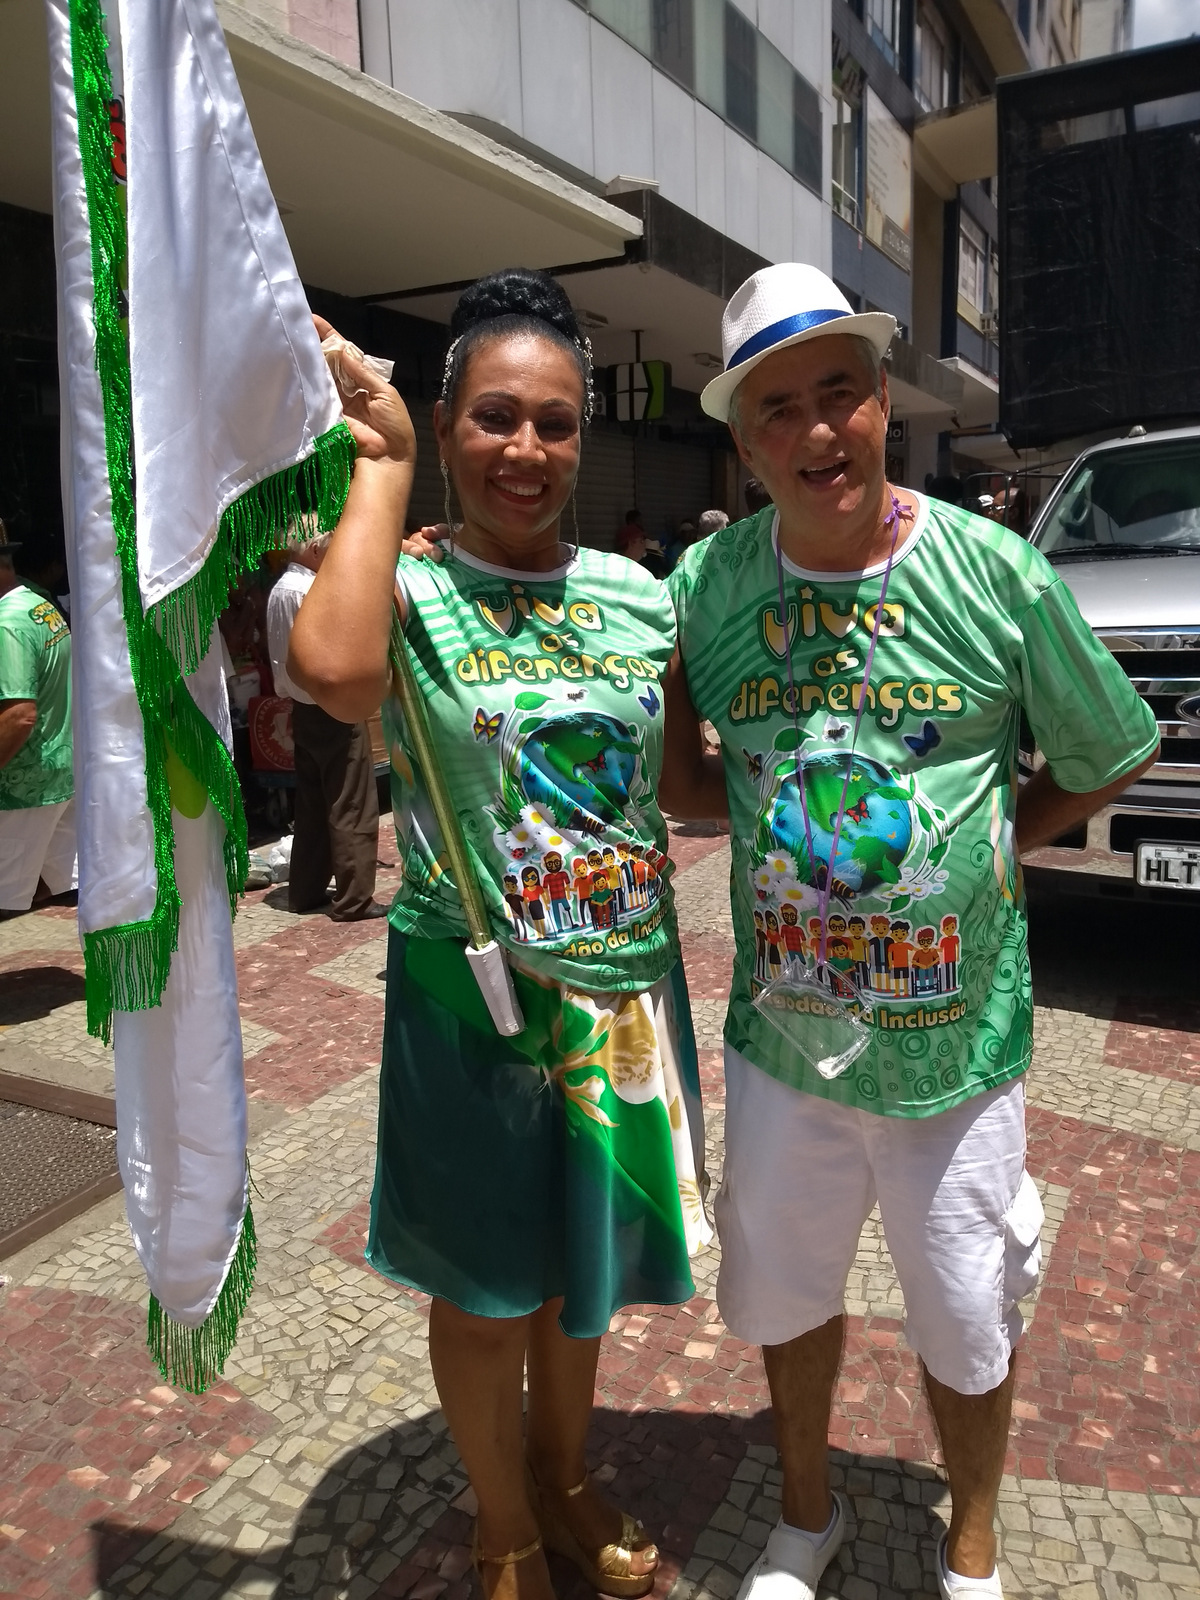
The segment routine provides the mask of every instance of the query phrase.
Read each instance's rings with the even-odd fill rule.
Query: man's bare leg
[[[774,1413],[776,1438],[784,1477],[782,1505],[783,1522],[805,1531],[820,1534],[828,1528],[833,1512],[829,1473],[828,1440],[833,1393],[843,1348],[845,1318],[840,1314],[819,1327],[784,1344],[762,1347]]]
[[[922,1364],[926,1388],[939,1433],[952,1495],[952,1512],[945,1558],[951,1571],[965,1577],[988,1578],[995,1568],[997,1549],[994,1524],[998,1495],[1007,1449],[1016,1364],[1014,1352],[1005,1379],[992,1390],[980,1395],[962,1395],[936,1380]]]

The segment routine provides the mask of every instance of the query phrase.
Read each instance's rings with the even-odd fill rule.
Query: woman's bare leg
[[[590,1487],[580,1494],[567,1499],[561,1492],[579,1484],[586,1474],[585,1444],[592,1413],[600,1338],[576,1339],[564,1334],[558,1322],[563,1301],[556,1299],[545,1304],[528,1319],[528,1387],[527,1452],[538,1486],[553,1497],[554,1510],[564,1518],[585,1550],[594,1550],[621,1538],[622,1512]],[[636,1574],[652,1571],[658,1562],[652,1546],[634,1552],[631,1569]]]
[[[537,1537],[538,1527],[525,1490],[522,1426],[523,1373],[530,1318],[499,1319],[474,1316],[436,1297],[431,1307],[429,1331],[430,1362],[444,1413],[478,1503],[478,1536],[484,1556],[499,1556],[526,1546]],[[509,1567],[484,1566],[481,1580],[486,1595],[501,1600],[552,1600],[553,1592],[543,1555],[539,1553]]]

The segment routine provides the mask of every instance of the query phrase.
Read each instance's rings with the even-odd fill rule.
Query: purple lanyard
[[[850,779],[866,702],[866,694],[883,617],[885,602],[903,510],[896,496],[891,494],[891,510],[884,524],[892,530],[891,542],[885,566],[859,695],[843,787],[832,833],[832,843],[823,883],[818,891],[818,914],[820,925],[820,941],[816,964],[823,965],[826,955],[828,905],[832,879],[845,813]],[[776,534],[777,574],[781,621],[794,728],[797,739],[794,755],[796,779],[804,825],[810,867],[815,882],[817,867],[801,760],[801,738],[797,708],[797,696],[792,667],[791,642],[784,588],[782,546]]]

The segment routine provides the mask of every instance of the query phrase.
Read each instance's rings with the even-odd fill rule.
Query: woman
[[[443,472],[461,507],[461,522],[442,561],[398,558],[414,459],[413,430],[396,392],[356,368],[364,392],[346,406],[361,451],[346,510],[291,637],[295,676],[332,715],[357,721],[385,697],[393,585],[441,760],[499,941],[506,946],[527,1028],[515,1041],[494,1032],[464,959],[465,921],[402,717],[394,699],[384,701],[404,883],[392,908],[378,1158],[367,1259],[381,1272],[431,1294],[430,1357],[444,1410],[479,1503],[475,1556],[488,1597],[549,1600],[542,1541],[570,1557],[602,1592],[635,1597],[652,1588],[658,1556],[639,1525],[592,1490],[583,1458],[601,1336],[619,1306],[646,1301],[678,1304],[693,1293],[688,1257],[710,1237],[701,1202],[702,1148],[695,1052],[670,897],[593,929],[552,928],[540,919],[527,943],[507,913],[512,878],[528,886],[554,857],[578,861],[605,844],[652,852],[666,840],[654,793],[661,762],[660,682],[675,646],[675,619],[663,588],[618,557],[573,548],[561,538],[590,406],[590,357],[564,292],[545,275],[512,270],[480,281],[459,300],[434,425]],[[522,1441],[522,1377],[528,1365],[527,1435]]]

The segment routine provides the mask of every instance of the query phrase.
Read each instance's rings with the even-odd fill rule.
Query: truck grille
[[[1162,743],[1159,765],[1200,770],[1200,636],[1141,631],[1134,633],[1103,633],[1099,635],[1130,679],[1133,686],[1150,707],[1157,721]]]

